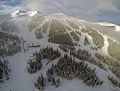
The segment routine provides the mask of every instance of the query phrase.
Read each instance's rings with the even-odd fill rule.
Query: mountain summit
[[[17,10],[15,11],[11,14],[11,18],[12,17],[25,16],[33,16],[39,13],[38,11],[25,11],[21,10]]]

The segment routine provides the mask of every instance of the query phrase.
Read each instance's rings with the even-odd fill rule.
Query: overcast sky
[[[107,21],[115,23],[119,23],[120,25],[120,0],[0,0],[0,13],[4,13],[13,12],[13,11],[18,9],[33,10],[38,10],[42,13],[46,13],[44,14],[51,13],[62,12],[70,15],[76,17],[88,20],[95,21]]]

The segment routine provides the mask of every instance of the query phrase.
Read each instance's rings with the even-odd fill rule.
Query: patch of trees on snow
[[[108,51],[109,55],[113,57],[118,60],[120,60],[120,54],[119,56],[120,50],[120,43],[115,42],[117,41],[113,41],[113,40],[108,38],[109,46],[108,47]]]
[[[41,77],[40,75],[35,83],[35,87],[40,90],[46,89],[45,88],[46,84],[49,83],[53,86],[58,87],[60,84],[60,79],[58,77],[54,77],[51,75],[52,76],[47,76],[47,78],[45,78],[41,73]],[[47,74],[49,74],[49,71],[47,71]]]
[[[68,79],[66,80],[71,80],[75,78],[82,80],[84,84],[85,83],[88,86],[94,87],[95,86],[99,86],[103,84],[103,81],[98,77],[96,72],[95,69],[90,68],[83,60],[88,60],[91,55],[87,52],[84,50],[84,51],[80,49],[79,51],[78,49],[78,53],[83,54],[88,58],[85,58],[79,62],[78,62],[74,59],[66,54],[64,54],[64,56],[59,59],[58,60],[57,64],[52,65],[46,72],[46,75],[43,76],[41,72],[41,74],[38,78],[34,84],[36,88],[40,89],[38,90],[43,90],[46,86],[48,83],[52,85],[52,86],[59,87],[60,85],[60,79],[63,78]],[[33,58],[31,59],[29,59],[28,64],[28,72],[32,74],[33,73],[37,72],[38,71],[42,68],[42,59],[47,59],[51,61],[56,59],[56,58],[60,57],[61,54],[60,53],[56,48],[56,50],[51,47],[47,46],[46,48],[41,48],[39,52],[33,53]],[[74,54],[69,53],[72,55]],[[82,58],[77,57],[80,59]]]
[[[64,78],[70,80],[75,79],[73,78],[77,78],[81,80],[88,86],[94,87],[95,86],[99,86],[103,84],[103,81],[99,79],[99,76],[98,78],[96,71],[95,73],[95,69],[93,69],[89,68],[87,64],[82,61],[80,62],[76,62],[74,58],[70,57],[66,54],[65,53],[64,57],[60,58],[57,64],[56,65],[52,65],[51,68],[49,68],[46,72],[46,77],[44,77],[41,73],[41,77],[40,75],[35,83],[35,87],[39,89],[40,90],[46,89],[45,88],[46,84],[50,83],[52,86],[59,87],[60,85],[60,78]]]
[[[64,45],[66,44],[61,44],[60,43],[59,48],[65,52],[69,52],[71,50],[75,50],[75,47],[74,46]]]
[[[42,90],[45,85],[45,80],[42,74],[41,73],[41,77],[40,75],[37,80],[34,85],[35,85],[35,87],[41,90]]]
[[[52,70],[50,69],[48,69],[46,73],[48,82],[52,84],[50,85],[56,86],[54,87],[58,87],[60,84],[60,78],[54,75],[52,74],[54,74]],[[53,64],[52,67],[54,66]]]
[[[87,36],[85,36],[84,43],[84,45],[90,45],[90,43]]]
[[[101,49],[104,45],[104,40],[103,36],[96,31],[94,30],[92,30],[92,31],[88,33],[91,37],[92,37],[93,41],[98,48]]]
[[[51,23],[49,33],[49,37],[48,41],[54,43],[60,44],[64,44],[74,46],[75,44],[73,42],[72,38],[71,38],[69,33],[67,33],[65,28],[64,25],[57,20],[55,19],[53,19]]]
[[[0,25],[2,30],[8,32],[16,32],[18,30],[15,23],[10,21],[5,21]]]
[[[96,74],[95,69],[90,69],[92,68],[88,67],[88,65],[82,61],[80,62],[76,62],[75,59],[72,58],[65,54],[64,57],[60,58],[57,64],[56,65],[52,65],[52,66],[47,72],[47,76],[49,79],[53,79],[50,77],[54,77],[56,75],[60,77],[65,78],[69,80],[74,79],[72,78],[77,78],[81,80],[83,80],[84,83],[89,86],[98,86],[103,84],[103,80],[102,82],[97,75],[97,72]]]
[[[70,51],[70,55],[74,55],[72,56],[79,58],[81,60],[85,60],[89,59],[90,56],[91,58],[91,54],[88,53],[88,51],[80,49],[76,52],[77,51]]]
[[[10,70],[8,64],[9,64],[8,60],[2,59],[0,59],[0,83],[3,83],[5,81],[3,80],[8,80],[10,75]]]
[[[120,88],[120,80],[117,79],[112,76],[108,76],[109,81],[114,85],[115,85],[115,86]]]
[[[78,35],[77,35],[75,31],[74,31],[70,32],[70,33],[74,40],[78,42],[80,39]]]
[[[101,49],[104,45],[104,39],[102,35],[97,31],[94,29],[90,27],[86,27],[86,29],[82,28],[81,31],[81,32],[85,33],[89,33],[87,34],[90,35],[92,37],[93,41],[98,48]]]
[[[21,51],[21,42],[18,36],[17,35],[13,35],[1,32],[0,33],[0,56],[3,57],[7,56],[11,56],[16,53],[20,51]]]
[[[106,70],[104,66],[101,61],[98,60],[92,57],[91,58],[91,54],[89,54],[89,52],[83,49],[79,49],[78,51],[71,50],[70,53],[70,55],[84,61],[87,61],[94,65],[96,65],[100,68]]]
[[[40,70],[42,67],[42,65],[41,60],[34,59],[36,60],[32,59],[29,59],[28,64],[27,70],[29,74],[30,72],[31,74],[36,72]]]
[[[120,61],[115,59],[114,58],[105,56],[99,53],[95,53],[97,54],[95,55],[99,60],[107,65],[108,65],[109,69],[120,79]]]
[[[60,44],[64,44],[68,45],[73,46],[75,45],[72,40],[68,33],[55,34],[53,33],[51,37],[50,35],[48,41],[54,43]]]
[[[29,58],[28,65],[27,69],[29,73],[34,73],[40,70],[42,66],[41,60],[43,59],[47,59],[51,61],[59,57],[60,57],[60,53],[57,49],[55,50],[54,51],[53,47],[46,46],[48,47],[41,49],[39,50],[41,51],[34,53],[33,52],[33,56],[34,58],[30,59]]]

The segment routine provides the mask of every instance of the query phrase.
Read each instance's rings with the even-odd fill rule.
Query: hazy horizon
[[[0,13],[3,14],[10,13],[18,9],[31,10],[37,10],[44,14],[44,13],[46,14],[53,13],[62,12],[69,15],[82,19],[93,21],[103,21],[115,23],[120,25],[120,1],[118,0],[1,0],[0,3]]]

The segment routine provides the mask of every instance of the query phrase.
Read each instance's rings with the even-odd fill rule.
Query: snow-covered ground
[[[120,26],[110,23],[106,22],[99,22],[101,23],[97,23],[103,26],[114,27],[115,27],[115,31],[120,32]]]
[[[35,11],[27,11],[17,10],[15,11],[11,14],[11,17],[16,18],[14,17],[25,16],[34,16],[40,12],[33,10]]]
[[[27,60],[31,54],[34,50],[32,50],[30,51],[25,53],[25,52],[18,53],[11,57],[8,57],[8,58],[10,62],[10,67],[12,71],[11,75],[10,80],[9,80],[2,85],[2,88],[0,88],[0,91],[10,91],[10,88],[13,91],[39,91],[34,87],[34,83],[38,75],[40,75],[40,73],[39,72],[35,73],[37,74],[31,75],[29,73],[28,74],[26,69],[27,61]],[[70,81],[68,80],[62,79],[60,84],[61,84],[57,89],[56,87],[49,85],[51,84],[47,84],[47,85],[44,90],[45,91],[112,91],[112,88],[108,81],[105,80],[107,79],[108,73],[104,71],[97,68],[97,71],[99,76],[102,80],[107,81],[101,86],[100,87],[96,87],[92,88],[93,87],[88,87],[81,81],[77,79],[74,79]],[[47,67],[43,67],[41,71],[45,71],[44,69],[48,68]]]

